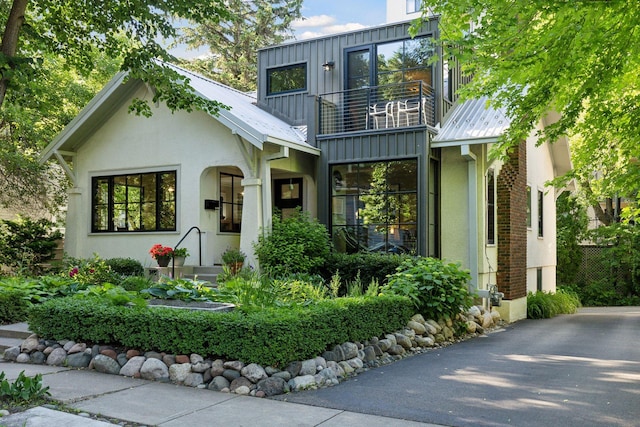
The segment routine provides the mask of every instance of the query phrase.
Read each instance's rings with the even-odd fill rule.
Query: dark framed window
[[[306,63],[301,63],[282,67],[267,69],[267,95],[272,95],[282,93],[302,91],[307,90],[307,67]]]
[[[176,171],[156,172],[92,177],[92,209],[91,232],[107,232],[176,231]]]
[[[538,237],[543,237],[543,207],[544,195],[543,191],[539,190],[538,191]]]
[[[275,206],[280,212],[283,218],[287,218],[298,208],[302,208],[303,200],[303,178],[286,178],[284,179],[278,179],[274,181],[274,194]]]
[[[496,214],[495,191],[495,177],[494,172],[492,169],[487,172],[487,196],[486,194],[487,202],[487,244],[495,244],[495,229]]]
[[[527,228],[531,228],[532,226],[532,194],[531,187],[527,185],[527,195],[526,193],[527,201]]]
[[[243,177],[226,173],[220,173],[220,232],[241,232],[243,200],[243,188],[241,184]]]
[[[417,250],[417,229],[418,207],[417,180],[418,173],[417,159],[333,165],[330,171],[332,192],[330,205],[331,213],[331,232],[336,251],[352,253],[361,251],[395,253],[408,253],[415,254]]]

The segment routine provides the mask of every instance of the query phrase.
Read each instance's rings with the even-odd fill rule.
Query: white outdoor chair
[[[374,104],[369,107],[369,118],[373,123],[374,129],[380,129],[381,127],[379,121],[380,120],[384,119],[384,128],[389,128],[389,121],[391,121],[391,126],[395,128],[395,119],[393,109],[393,102],[387,102],[385,103],[378,103]]]

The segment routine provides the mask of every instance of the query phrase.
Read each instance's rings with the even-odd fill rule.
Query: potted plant
[[[156,244],[151,247],[149,252],[152,258],[156,260],[156,261],[160,267],[167,267],[171,259],[173,253],[173,249],[167,246],[163,246],[160,244]]]
[[[228,248],[222,255],[223,264],[229,267],[231,274],[236,274],[242,267],[244,263],[246,256],[243,252],[237,249]]]
[[[180,267],[184,265],[185,260],[189,255],[187,248],[177,248],[173,250],[173,260],[174,266],[176,266]]]

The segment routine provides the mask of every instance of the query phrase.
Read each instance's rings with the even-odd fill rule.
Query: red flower
[[[163,246],[160,244],[156,244],[151,247],[151,248],[149,252],[151,254],[152,258],[157,259],[157,257],[164,256],[171,256],[173,252],[172,248],[167,246]]]
[[[77,273],[78,275],[79,270],[78,267],[74,267],[69,273],[69,275],[72,279]]]

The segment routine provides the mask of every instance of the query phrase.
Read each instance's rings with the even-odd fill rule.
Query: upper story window
[[[415,13],[416,12],[420,11],[421,4],[421,0],[406,0],[406,10],[407,14]]]
[[[306,63],[301,63],[282,67],[272,68],[267,70],[267,95],[272,95],[282,93],[303,91],[307,89],[307,78]]]
[[[428,85],[432,86],[432,67],[429,62],[434,53],[432,41],[430,37],[423,37],[419,38],[376,44],[376,85],[383,85],[421,80]]]
[[[176,171],[161,171],[163,172],[141,173],[92,177],[92,213],[91,232],[136,231],[176,231]]]

